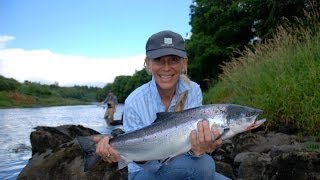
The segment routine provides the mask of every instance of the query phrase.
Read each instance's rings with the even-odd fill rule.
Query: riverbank
[[[77,99],[69,98],[65,98],[53,96],[40,97],[28,95],[17,92],[12,92],[0,91],[0,109],[9,108],[19,108],[24,107],[22,108],[43,107],[55,106],[72,105],[88,105],[93,103],[91,102],[85,101]]]
[[[98,92],[101,91],[101,88],[95,87],[81,86],[65,87],[61,87],[57,84],[53,84],[49,85],[26,81],[21,83],[11,78],[7,78],[0,75],[0,108],[5,108],[28,107],[45,107],[50,106],[73,105],[82,105],[89,104],[95,101],[101,101],[97,96]]]

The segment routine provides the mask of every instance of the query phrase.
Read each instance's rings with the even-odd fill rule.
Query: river
[[[31,152],[30,133],[38,126],[57,126],[69,124],[76,125],[81,125],[95,130],[101,133],[110,133],[112,129],[120,127],[113,127],[107,126],[103,117],[105,110],[102,106],[94,105],[81,105],[77,106],[63,106],[51,107],[29,108],[0,109],[0,179],[16,179],[19,174],[28,162],[31,157]],[[115,114],[115,120],[121,119],[121,117],[123,110],[123,104],[118,104],[117,111]]]

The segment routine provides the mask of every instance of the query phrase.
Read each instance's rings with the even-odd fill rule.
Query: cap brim
[[[175,55],[183,58],[187,58],[186,52],[184,51],[172,48],[162,48],[164,49],[151,50],[146,52],[147,57],[154,59],[157,58],[164,56],[171,55]]]

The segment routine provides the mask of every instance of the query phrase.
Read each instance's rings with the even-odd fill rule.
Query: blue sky
[[[21,81],[27,80],[49,84],[57,81],[61,86],[80,85],[95,85],[102,86],[108,82],[112,82],[116,75],[132,75],[136,70],[140,70],[143,66],[143,61],[145,53],[145,44],[147,39],[151,34],[163,30],[172,30],[179,33],[185,38],[191,29],[189,24],[190,18],[190,6],[193,0],[126,0],[22,0],[0,0],[0,74],[6,77],[11,77]]]

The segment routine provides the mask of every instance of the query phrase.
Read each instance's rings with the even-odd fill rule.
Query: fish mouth
[[[257,117],[263,113],[263,111],[259,109],[256,109],[255,115],[252,116],[250,122],[251,120],[252,124],[249,128],[248,126],[248,129],[253,129],[259,126],[267,120],[265,119],[258,120]]]
[[[252,122],[256,122],[257,121],[257,117],[263,113],[263,111],[259,109],[256,109],[255,111],[255,115],[252,116],[251,121]]]
[[[265,118],[258,120],[257,117],[263,113],[263,111],[259,109],[256,109],[256,111],[255,115],[252,116],[251,121],[252,122],[251,126],[248,127],[247,130],[251,130],[256,128],[258,127],[266,121],[266,120]]]
[[[251,130],[257,128],[258,127],[266,121],[265,117],[264,119],[258,120],[254,119],[253,123],[248,127],[247,127],[245,131]]]

